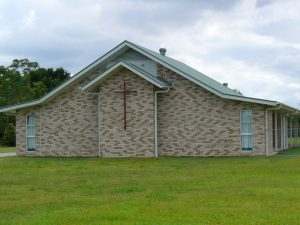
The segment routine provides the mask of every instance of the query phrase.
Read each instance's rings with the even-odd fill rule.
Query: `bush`
[[[2,140],[2,144],[6,146],[15,146],[16,144],[15,127],[16,126],[12,123],[8,123],[6,127],[5,128],[5,129]]]

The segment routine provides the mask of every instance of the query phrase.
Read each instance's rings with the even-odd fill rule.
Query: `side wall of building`
[[[99,107],[100,117],[100,143],[101,155],[105,157],[152,157],[154,154],[154,100],[153,85],[137,75],[126,69],[122,69],[119,73],[112,75],[103,82],[100,86],[100,103]],[[124,89],[123,85],[125,81],[128,91],[135,91],[126,95],[126,131],[124,128],[124,94],[120,92]]]
[[[83,92],[78,88],[87,80],[80,82],[44,105],[17,111],[16,117],[17,155],[24,155],[29,154],[26,150],[26,115],[36,115],[36,150],[35,155],[42,156],[97,156],[99,148],[99,132],[100,134],[100,152],[103,157],[128,157],[133,156],[150,157],[154,156],[154,88],[152,84],[124,68],[116,74],[109,76],[99,87],[99,102],[96,95]],[[223,99],[208,91],[166,68],[158,65],[158,76],[172,82],[172,88],[169,93],[158,94],[158,146],[159,156],[207,156],[230,155],[265,155],[265,106],[237,101]],[[251,109],[253,113],[253,151],[241,151],[240,136],[240,111],[244,109]],[[136,92],[128,94],[126,112],[127,129],[124,131],[124,102],[122,93],[115,92],[122,89],[125,80],[129,90]],[[100,116],[100,127],[98,127],[97,112]],[[269,146],[272,146],[269,139]]]
[[[32,115],[36,117],[36,150],[34,155],[41,156],[96,156],[98,152],[98,148],[97,97],[96,95],[85,93],[78,88],[87,80],[83,80],[68,90],[58,96],[44,105],[31,108],[18,110],[16,114],[16,131],[17,155],[23,155],[32,154],[32,152],[27,152],[26,147],[26,115]]]
[[[199,156],[238,155],[265,155],[265,107],[261,105],[223,99],[195,84],[163,66],[158,66],[158,76],[171,82],[173,87],[169,93],[160,94],[158,98],[158,148],[160,156]],[[241,151],[240,136],[240,111],[244,109],[251,109],[253,112],[253,151]]]

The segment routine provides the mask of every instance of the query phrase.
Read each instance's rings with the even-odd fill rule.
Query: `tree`
[[[15,129],[15,125],[12,123],[8,123],[5,129],[4,134],[2,139],[2,143],[6,146],[15,146],[16,142]]]
[[[27,59],[14,59],[9,67],[9,69],[16,71],[16,70],[23,74],[25,74],[35,70],[39,68],[39,64],[36,62],[32,62]]]
[[[0,65],[0,107],[13,104],[20,103],[32,100],[39,98],[56,87],[64,81],[70,77],[70,73],[62,68],[52,69],[54,68],[40,68],[38,62],[33,62],[27,59],[14,59],[10,66],[6,67]],[[6,135],[4,140],[4,134],[6,130],[9,123],[13,125],[15,124],[15,117],[0,113],[0,140],[5,141],[10,138]]]
[[[43,68],[39,68],[39,69],[29,72],[28,74],[30,82],[31,88],[34,88],[34,84],[38,82],[42,82],[45,88],[46,88],[44,93],[48,92],[55,88],[56,87],[64,81],[70,77],[70,73],[66,71],[62,68],[58,68],[54,70],[53,68],[49,68],[47,69]],[[39,86],[40,87],[41,87],[40,83]]]
[[[43,82],[41,81],[40,81],[33,83],[33,84],[31,88],[31,95],[33,99],[36,99],[42,96],[47,92],[47,88]]]

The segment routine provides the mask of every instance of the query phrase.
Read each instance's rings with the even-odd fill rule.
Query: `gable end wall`
[[[108,77],[100,86],[100,103],[99,107],[100,117],[100,143],[101,155],[104,157],[154,157],[154,106],[153,102],[154,98],[153,85],[147,81],[127,69],[122,69],[121,71]],[[136,92],[127,94],[126,104],[127,128],[128,129],[124,130],[124,93],[116,93],[116,91],[122,91],[124,82],[127,82],[127,90]]]
[[[91,78],[87,77],[49,102],[40,106],[18,110],[16,114],[16,133],[17,155],[30,155],[31,153],[26,151],[26,115],[34,115],[36,118],[36,152],[32,155],[41,156],[97,156],[98,152],[98,139],[97,106],[97,96],[93,94],[83,92],[78,88],[84,83]]]

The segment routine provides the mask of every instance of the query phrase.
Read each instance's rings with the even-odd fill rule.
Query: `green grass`
[[[277,153],[277,155],[281,156],[279,155],[294,156],[300,156],[300,148],[289,148],[291,149],[283,150]]]
[[[14,147],[0,147],[0,153],[15,152],[16,152],[16,148]]]
[[[0,224],[7,225],[34,225],[85,224],[152,225],[219,224],[242,225],[251,224],[299,224],[300,218],[300,162],[298,157],[232,157],[133,159],[66,158],[51,158],[17,157],[0,158]]]
[[[291,144],[296,145],[300,145],[300,137],[296,138],[296,137],[292,138],[288,138],[288,143]]]

